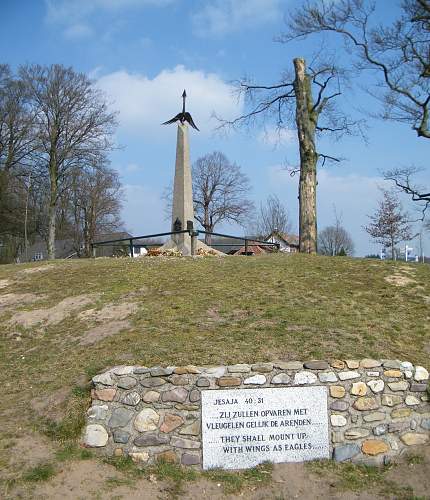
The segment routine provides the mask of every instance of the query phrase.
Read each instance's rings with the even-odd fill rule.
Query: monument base
[[[176,241],[173,239],[168,240],[164,245],[159,248],[162,250],[172,250],[172,249],[180,251],[182,255],[187,256],[191,256],[191,238],[188,238],[188,241],[183,239]],[[196,250],[196,255],[198,255],[198,251],[202,250],[206,252],[213,252],[218,256],[222,256],[226,255],[226,254],[215,249],[198,240],[197,239]]]

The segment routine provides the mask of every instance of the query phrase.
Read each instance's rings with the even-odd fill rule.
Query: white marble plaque
[[[329,458],[327,388],[322,386],[307,387],[218,390],[210,390],[202,391],[202,423],[203,469],[217,468],[232,469],[250,468],[265,461],[277,463],[284,462],[295,462],[325,458]]]

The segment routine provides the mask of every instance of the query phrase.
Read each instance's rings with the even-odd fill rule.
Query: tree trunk
[[[205,206],[204,211],[204,227],[205,231],[211,232],[212,230],[209,218],[209,207]],[[209,246],[211,245],[211,235],[207,234],[205,234],[205,244]]]
[[[49,164],[50,182],[50,195],[48,211],[48,238],[47,245],[48,255],[48,259],[51,260],[55,259],[55,247],[56,225],[56,211],[58,190],[57,173],[57,168],[56,155],[54,151],[51,151],[51,155]]]
[[[316,205],[316,168],[318,157],[315,146],[316,113],[313,109],[313,103],[311,91],[311,83],[309,77],[306,73],[305,60],[298,58],[294,59],[295,75],[294,85],[296,98],[296,120],[300,152],[299,209],[299,246],[300,252],[309,253],[313,254],[317,252],[317,228]]]

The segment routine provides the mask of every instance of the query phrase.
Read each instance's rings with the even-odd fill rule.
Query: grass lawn
[[[0,379],[2,389],[1,418],[0,467],[9,480],[22,474],[11,462],[9,451],[14,442],[30,431],[46,434],[58,441],[69,442],[79,435],[88,401],[88,382],[95,373],[115,364],[169,365],[192,364],[222,364],[280,359],[397,358],[429,366],[430,348],[430,266],[426,265],[358,259],[279,254],[256,257],[197,258],[165,258],[73,260],[39,264],[0,266],[0,320],[1,324]],[[63,299],[84,295],[83,301],[61,317],[62,306],[55,308]],[[88,331],[95,327],[104,334],[87,343],[81,342]],[[109,324],[118,320],[123,321],[120,333],[107,335]],[[14,321],[27,315],[33,318],[32,326],[25,327],[25,321]],[[129,313],[127,318],[121,312],[123,306]],[[93,310],[88,316],[80,314],[89,309]],[[49,475],[49,469],[38,473]]]

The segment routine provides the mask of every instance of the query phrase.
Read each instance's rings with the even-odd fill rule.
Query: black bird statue
[[[169,120],[161,124],[164,124],[162,125],[168,124],[175,123],[173,122],[180,121],[182,125],[185,121],[189,123],[193,128],[199,131],[198,127],[195,124],[192,118],[190,113],[185,111],[185,102],[187,95],[185,90],[184,90],[182,95],[183,101],[183,107],[182,112],[177,114],[176,116]]]

